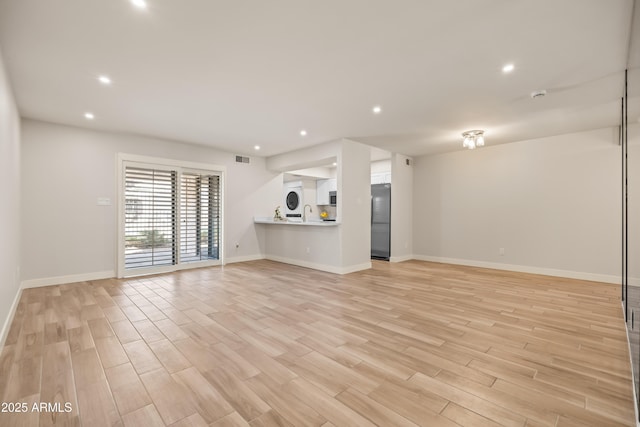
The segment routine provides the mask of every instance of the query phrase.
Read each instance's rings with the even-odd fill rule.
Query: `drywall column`
[[[343,139],[338,159],[338,217],[342,224],[340,228],[341,265],[344,273],[371,268],[371,220],[370,147],[363,144]]]
[[[391,161],[391,172],[392,176],[391,191],[391,251],[390,262],[398,262],[408,260],[412,258],[413,250],[413,176],[412,159],[400,154],[393,154]]]
[[[0,53],[0,194],[2,198],[0,205],[0,326],[0,346],[4,343],[11,319],[19,298],[20,267],[20,121],[16,106],[2,60]]]

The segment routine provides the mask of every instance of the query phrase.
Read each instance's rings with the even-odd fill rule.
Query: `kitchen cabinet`
[[[329,192],[333,191],[337,191],[337,179],[323,179],[316,181],[316,205],[330,205]]]

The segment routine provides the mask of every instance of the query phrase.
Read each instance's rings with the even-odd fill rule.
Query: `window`
[[[159,164],[124,160],[125,155],[121,155],[121,193],[120,226],[119,277],[168,271],[191,266],[214,265],[220,263],[221,253],[222,171],[208,170],[199,165],[198,169],[175,165],[163,160]]]

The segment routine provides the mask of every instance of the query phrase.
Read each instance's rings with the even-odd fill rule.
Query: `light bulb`
[[[145,9],[147,8],[147,4],[145,0],[131,0],[131,3],[136,7],[140,9]]]

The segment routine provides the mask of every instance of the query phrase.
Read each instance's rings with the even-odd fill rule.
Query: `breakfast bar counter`
[[[259,217],[255,216],[254,219],[254,223],[259,224],[283,225],[292,226],[301,226],[324,227],[334,227],[340,224],[339,222],[335,221],[327,221],[315,219],[310,219],[304,222],[300,219],[275,220],[271,217]]]

